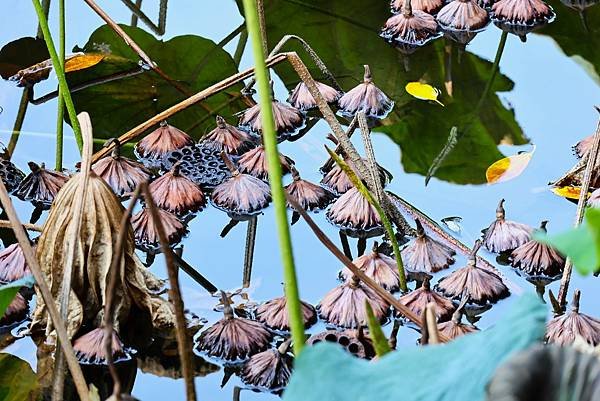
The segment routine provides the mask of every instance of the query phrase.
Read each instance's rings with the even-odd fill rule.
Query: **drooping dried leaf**
[[[495,162],[489,166],[486,172],[486,178],[488,183],[499,183],[508,181],[517,177],[526,169],[535,151],[535,147],[531,152],[521,152],[516,155],[503,158]]]

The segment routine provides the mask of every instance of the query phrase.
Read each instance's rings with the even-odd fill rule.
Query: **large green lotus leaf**
[[[471,121],[472,112],[479,101],[491,72],[492,63],[454,46],[446,54],[444,40],[439,40],[407,57],[380,38],[378,33],[389,14],[389,1],[374,1],[366,5],[362,0],[333,0],[325,2],[316,0],[297,1],[293,0],[271,0],[266,3],[266,19],[269,40],[272,46],[286,34],[295,34],[305,39],[315,50],[346,90],[350,89],[362,80],[362,64],[369,64],[376,84],[396,102],[394,110],[376,131],[386,132],[401,148],[403,165],[406,172],[425,175],[434,158],[443,147],[453,125],[461,126]],[[485,182],[485,169],[502,156],[497,147],[498,143],[524,144],[526,140],[511,110],[506,109],[495,93],[509,91],[514,87],[512,81],[502,74],[498,74],[484,106],[459,144],[438,171],[435,177],[460,184]],[[447,75],[452,77],[453,86],[452,97],[445,93],[439,98],[447,107],[414,99],[404,89],[408,82],[423,80],[442,89]],[[299,81],[298,76],[288,67],[277,67],[278,74],[290,90]],[[284,49],[297,51],[318,79],[324,79],[298,44],[292,44]]]
[[[0,356],[0,401],[21,401],[35,399],[31,394],[37,389],[37,378],[35,374],[28,363],[10,354],[2,353]]]
[[[600,47],[600,5],[596,4],[594,6],[593,1],[577,1],[577,3],[587,3],[591,5],[581,13],[579,11],[569,8],[558,0],[550,0],[549,3],[557,13],[557,17],[555,21],[536,32],[536,33],[549,36],[553,39],[566,55],[574,58],[588,73],[599,85],[600,83],[600,52],[597,51]]]
[[[73,99],[78,112],[87,111],[91,116],[96,138],[105,138],[116,137],[187,97],[152,70],[136,76],[94,86],[74,93]],[[143,29],[121,26],[163,71],[189,94],[195,93],[237,72],[237,68],[231,56],[212,41],[198,36],[188,35],[175,37],[165,42],[157,39]],[[68,82],[72,86],[115,73],[131,70],[137,66],[139,58],[106,24],[93,32],[88,41],[81,50],[85,52],[107,52],[110,56],[94,67],[68,74]],[[214,121],[209,112],[218,112],[227,117],[245,108],[238,97],[241,86],[237,85],[224,92],[214,96],[175,115],[168,121],[173,125],[187,132],[197,138],[214,126]]]
[[[358,400],[447,401],[478,401],[484,399],[486,385],[499,365],[513,354],[541,341],[545,330],[546,308],[534,294],[525,294],[518,300],[510,311],[493,327],[480,333],[470,334],[457,339],[448,344],[403,349],[387,354],[378,361],[372,362],[357,358],[344,351],[339,345],[322,343],[305,349],[295,362],[295,369],[283,397],[284,401],[339,401]]]

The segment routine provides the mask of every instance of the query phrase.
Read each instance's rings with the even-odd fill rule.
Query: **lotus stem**
[[[56,144],[56,151],[55,170],[60,172],[62,170],[63,152],[63,130],[64,126],[63,122],[64,114],[64,101],[61,90],[59,88],[59,92],[57,104],[58,109],[57,112],[57,121]],[[59,0],[59,61],[64,71],[65,63],[65,34],[66,36],[65,27],[65,0]]]
[[[40,232],[44,229],[42,228],[44,227],[36,225],[27,223],[23,223],[22,225],[25,229],[31,231]],[[0,220],[0,228],[12,228],[12,225],[10,221],[4,220]]]
[[[380,358],[391,351],[390,344],[389,346],[388,340],[385,336],[379,322],[374,315],[372,308],[368,300],[365,300],[365,307],[367,315],[368,321],[367,320],[370,335],[371,339],[372,339],[376,354]]]
[[[258,216],[253,216],[248,222],[245,249],[244,258],[243,281],[242,288],[246,288],[250,287],[252,271],[254,254],[256,238]]]
[[[132,11],[130,26],[135,27],[137,27],[138,21],[138,14],[141,13],[142,0],[136,0],[135,5],[136,11]],[[124,3],[127,4],[127,2]]]
[[[293,257],[291,239],[287,217],[285,192],[283,187],[281,166],[279,160],[275,127],[272,110],[272,103],[268,72],[261,43],[259,20],[257,5],[254,0],[243,0],[247,28],[252,46],[254,59],[256,68],[255,73],[259,91],[259,103],[261,108],[262,124],[263,130],[262,135],[268,164],[269,178],[279,239],[280,249],[284,273],[285,292],[293,342],[294,353],[297,357],[302,350],[305,340],[304,325]]]
[[[83,141],[81,131],[73,102],[66,79],[63,67],[60,62],[60,59],[58,55],[49,29],[48,22],[41,4],[39,0],[32,0],[33,5],[37,14],[39,22],[52,62],[59,84],[59,89],[64,100],[78,147],[81,153],[83,146]]]
[[[9,161],[13,154],[17,144],[23,124],[28,106],[29,98],[29,92],[26,87],[22,93],[22,94],[17,114],[13,128],[12,133],[6,148],[5,156]]]
[[[243,29],[240,33],[239,39],[234,53],[233,59],[237,67],[238,66],[239,67],[248,39],[248,33],[247,29]]]
[[[131,26],[136,26],[138,18],[149,28],[156,34],[160,36],[164,35],[166,27],[166,19],[168,0],[161,0],[159,6],[159,11],[158,26],[141,10],[142,0],[136,0],[136,3],[134,3],[130,0],[120,0],[132,11]]]

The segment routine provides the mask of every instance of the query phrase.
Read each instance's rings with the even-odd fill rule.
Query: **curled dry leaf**
[[[529,152],[521,152],[515,155],[503,158],[490,165],[486,171],[486,178],[488,183],[499,183],[508,181],[517,177],[526,169],[535,151],[535,146],[534,149]]]

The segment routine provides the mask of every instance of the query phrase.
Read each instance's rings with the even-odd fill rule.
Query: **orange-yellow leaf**
[[[498,160],[488,167],[486,174],[487,182],[491,184],[503,182],[510,180],[520,175],[528,165],[532,157],[535,150],[535,146],[531,152],[524,152]]]
[[[569,186],[566,186],[562,187],[556,187],[552,188],[552,192],[559,196],[570,199],[573,199],[578,200],[580,196],[581,191],[581,187]],[[588,196],[590,195],[588,192]]]
[[[414,97],[421,100],[428,100],[433,101],[443,106],[445,106],[437,99],[440,93],[440,90],[428,84],[423,83],[419,82],[409,82],[405,88],[408,93]]]
[[[105,54],[93,53],[87,54],[78,54],[73,56],[69,58],[65,61],[65,73],[77,71],[89,68],[96,65],[100,62],[105,58]]]

